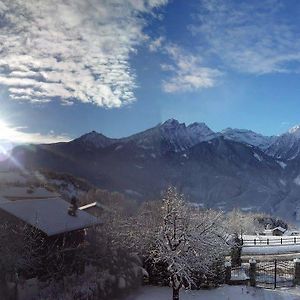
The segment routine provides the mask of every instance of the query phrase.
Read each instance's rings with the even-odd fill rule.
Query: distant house
[[[273,229],[272,230],[273,236],[282,236],[286,231],[286,229],[280,226],[277,227]]]
[[[266,229],[260,234],[263,235],[267,235],[268,236],[273,235],[273,230],[271,229]]]
[[[58,246],[61,249],[77,249],[85,241],[85,229],[94,226],[102,224],[101,220],[82,210],[76,210],[70,213],[70,203],[60,198],[34,199],[18,200],[10,201],[0,196],[0,222],[4,222],[27,225],[33,229],[32,232],[37,232],[43,237],[43,246],[37,245],[40,248],[44,248],[40,251],[45,251],[51,249],[57,249]],[[75,254],[67,251],[69,253],[68,260],[71,261],[75,258]]]
[[[299,236],[300,235],[300,231],[298,230],[286,230],[284,234],[286,236]]]
[[[280,226],[277,227],[272,229],[265,229],[263,233],[263,235],[270,236],[270,235],[275,236],[282,236],[286,231],[286,229]]]

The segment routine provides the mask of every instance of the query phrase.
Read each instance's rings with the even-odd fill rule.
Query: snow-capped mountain
[[[285,133],[280,136],[265,136],[250,130],[227,128],[219,132],[214,132],[204,123],[195,122],[187,126],[185,123],[181,123],[174,119],[170,119],[154,127],[144,131],[125,138],[115,139],[109,138],[100,133],[93,131],[82,136],[72,141],[76,145],[82,147],[96,148],[98,149],[107,147],[117,143],[120,146],[129,142],[134,143],[139,146],[146,149],[155,149],[159,152],[164,152],[173,151],[178,152],[186,150],[195,145],[204,141],[208,141],[222,135],[225,139],[250,145],[257,147],[268,155],[273,156],[280,160],[291,160],[300,155],[300,125],[295,126]]]
[[[86,134],[70,142],[78,145],[98,148],[103,148],[117,143],[120,146],[129,142],[134,143],[143,148],[155,148],[161,152],[170,151],[178,152],[187,149],[196,144],[213,138],[217,136],[205,123],[194,123],[187,126],[183,123],[179,123],[176,119],[170,119],[147,130],[125,138],[117,139],[112,139],[94,131]]]
[[[217,136],[205,123],[194,123],[187,126],[183,123],[179,123],[176,119],[171,119],[157,126],[158,131],[152,132],[152,134],[158,134],[162,142],[168,144],[170,150],[177,152],[183,151],[197,144],[211,139]],[[147,138],[139,141],[140,144],[147,142]],[[149,131],[147,135],[149,136]],[[139,138],[142,136],[140,134]]]
[[[238,129],[227,128],[220,132],[226,139],[234,141],[252,145],[261,149],[261,150],[265,150],[270,147],[270,145],[274,143],[276,141],[277,137],[273,136],[265,136],[261,134],[251,131],[252,130]]]
[[[297,126],[292,127],[289,131],[279,136],[270,146],[266,151],[267,154],[282,160],[292,160],[298,157],[300,157],[300,125],[295,125]]]
[[[236,207],[247,210],[270,212],[292,219],[294,210],[299,206],[300,182],[300,160],[296,159],[291,160],[300,148],[300,126],[294,128],[279,137],[267,137],[248,130],[228,129],[224,130],[220,133],[215,133],[203,123],[195,123],[188,125],[171,119],[152,128],[125,138],[117,139],[111,139],[94,131],[70,142],[45,145],[18,146],[13,151],[13,155],[25,168],[33,170],[41,169],[72,174],[89,181],[100,188],[120,192],[141,200],[150,199],[156,199],[164,188],[170,184],[178,186],[188,199],[204,206],[227,210]]]

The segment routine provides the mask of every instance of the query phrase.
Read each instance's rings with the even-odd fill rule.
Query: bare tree
[[[248,213],[244,213],[237,209],[233,210],[227,214],[227,217],[225,221],[226,223],[225,225],[230,233],[235,235],[239,237],[243,235],[244,234],[255,234],[260,231],[264,229],[263,225],[259,223],[258,219],[261,215],[262,214]]]

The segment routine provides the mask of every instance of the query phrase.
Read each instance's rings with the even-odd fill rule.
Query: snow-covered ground
[[[260,288],[255,288],[244,286],[231,286],[225,285],[216,289],[208,290],[184,291],[184,290],[180,292],[180,299],[185,300],[231,300],[300,300],[300,288],[285,288],[273,290],[269,290]],[[147,286],[141,288],[135,293],[126,298],[126,300],[165,300],[172,299],[172,292],[171,288],[165,287],[161,287]]]
[[[280,254],[293,253],[300,253],[300,245],[298,244],[294,245],[285,245],[267,246],[247,247],[243,247],[242,250],[242,255],[252,255],[256,254],[261,255]]]
[[[242,254],[243,256],[250,255],[272,255],[294,253],[300,253],[300,236],[276,236],[268,235],[264,236],[260,235],[244,235],[243,238],[243,243]]]

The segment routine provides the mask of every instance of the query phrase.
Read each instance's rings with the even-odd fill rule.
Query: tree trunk
[[[180,289],[175,289],[173,286],[173,300],[179,300],[179,293]]]

